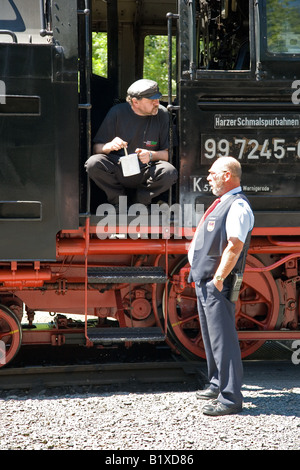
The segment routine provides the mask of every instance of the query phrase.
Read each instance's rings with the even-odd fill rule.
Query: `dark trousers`
[[[87,161],[85,166],[89,176],[96,184],[100,188],[106,193],[108,202],[112,204],[118,204],[119,200],[119,196],[125,196],[126,192],[125,188],[136,188],[136,194],[135,201],[146,205],[150,204],[152,199],[170,188],[177,181],[177,170],[169,162],[163,161],[155,162],[149,165],[140,165],[141,173],[136,175],[125,177],[123,175],[121,166],[119,163],[119,157],[112,155],[108,156],[103,154],[97,154],[90,157]]]
[[[222,292],[218,291],[212,280],[205,282],[196,282],[196,292],[201,330],[206,354],[209,384],[212,390],[219,391],[218,401],[226,405],[242,405],[242,395],[241,391],[243,375],[243,370],[240,350],[237,333],[235,326],[235,304],[228,300],[227,295],[230,289],[225,286]]]

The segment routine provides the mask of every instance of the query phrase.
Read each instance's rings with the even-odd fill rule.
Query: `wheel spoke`
[[[193,320],[198,319],[198,314],[192,314],[191,312],[191,314],[183,318],[181,317],[179,317],[177,322],[171,324],[171,325],[173,328],[177,326],[182,326],[187,323]]]
[[[249,322],[253,323],[261,327],[263,330],[265,322],[257,320],[255,317],[252,317],[242,312],[239,312],[239,317],[242,317],[248,320],[249,320]]]
[[[11,331],[6,331],[1,333],[1,330],[0,333],[0,340],[4,340],[2,339],[8,336],[10,336],[14,334],[18,334],[19,332],[19,330],[9,330]]]

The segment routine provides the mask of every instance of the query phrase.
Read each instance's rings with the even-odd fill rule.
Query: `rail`
[[[0,369],[0,390],[21,389],[31,389],[43,387],[48,388],[62,386],[103,385],[144,383],[181,383],[194,382],[198,385],[204,385],[204,375],[198,362],[161,362],[149,363],[142,362],[138,363],[91,364],[79,365],[49,366],[36,366],[15,368],[14,367]]]

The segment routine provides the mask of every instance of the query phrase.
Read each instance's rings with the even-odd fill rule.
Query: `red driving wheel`
[[[246,269],[243,279],[243,283],[240,292],[239,298],[236,304],[236,326],[238,331],[243,330],[254,330],[263,331],[276,329],[277,324],[280,318],[280,305],[278,289],[274,279],[270,272],[250,272],[251,268],[260,268],[264,266],[261,262],[249,254],[247,258]],[[256,351],[265,342],[262,340],[244,340],[240,342],[242,357],[246,357]]]
[[[18,318],[12,310],[7,307],[0,305],[0,368],[7,364],[15,357],[18,352],[22,342],[22,330],[20,322]]]
[[[253,331],[258,330],[271,330],[275,329],[279,316],[279,296],[277,287],[273,277],[269,272],[245,272],[239,298],[236,304],[236,326],[238,331],[241,330]],[[170,283],[168,293],[168,334],[170,342],[173,343],[182,355],[190,359],[195,359],[196,357],[205,358],[205,354],[198,317],[197,308],[197,300],[194,289],[191,285],[187,285],[183,292],[177,294],[175,284]],[[247,357],[259,348],[265,342],[260,340],[244,340],[240,342],[242,359]],[[248,255],[246,265],[249,268],[253,267],[258,268],[264,266],[261,262],[252,256]],[[188,267],[189,265],[185,258],[174,270],[173,275],[178,273],[182,267]]]

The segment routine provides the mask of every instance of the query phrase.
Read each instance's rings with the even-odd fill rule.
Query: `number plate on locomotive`
[[[232,156],[242,161],[249,163],[259,163],[271,162],[275,163],[279,161],[283,163],[289,163],[299,161],[300,155],[300,139],[295,136],[290,137],[286,135],[266,135],[264,132],[256,135],[248,136],[239,134],[235,135],[201,135],[201,163],[206,164],[212,159],[223,156]]]
[[[287,163],[296,162],[300,157],[300,139],[297,130],[300,126],[300,114],[282,113],[254,114],[256,113],[235,114],[231,113],[221,114],[218,113],[213,115],[213,123],[215,134],[201,134],[201,163],[206,164],[213,159],[222,156],[230,155],[244,162],[251,163],[278,162]]]

